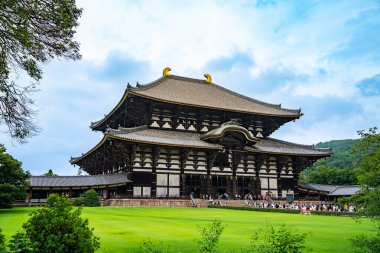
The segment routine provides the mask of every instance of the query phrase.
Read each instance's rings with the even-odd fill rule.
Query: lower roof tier
[[[245,137],[247,141],[243,142],[242,151],[250,153],[261,153],[277,155],[298,156],[314,157],[319,158],[330,156],[332,153],[331,149],[322,149],[316,148],[312,145],[303,145],[270,138],[258,138],[252,139],[248,136],[245,129],[232,126],[222,126],[224,131],[215,136],[205,135],[196,133],[175,131],[156,129],[145,126],[130,128],[108,129],[103,138],[96,146],[86,153],[79,157],[73,158],[69,161],[73,164],[78,164],[81,160],[100,149],[106,145],[112,145],[112,139],[126,143],[145,144],[155,146],[184,148],[213,150],[223,150],[228,149],[224,144],[222,139],[229,134],[241,134],[243,141]]]

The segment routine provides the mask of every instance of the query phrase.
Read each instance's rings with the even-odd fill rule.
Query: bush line
[[[209,208],[218,208],[222,209],[241,210],[251,211],[266,212],[270,212],[285,213],[300,214],[300,210],[291,209],[287,209],[267,208],[261,208],[243,207],[225,206],[211,205],[206,206]],[[338,212],[326,211],[322,211],[310,210],[311,214],[316,215],[337,216],[348,216],[352,217],[357,215],[356,213],[348,212]]]

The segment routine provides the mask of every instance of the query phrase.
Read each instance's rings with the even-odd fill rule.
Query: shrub
[[[30,253],[38,252],[38,251],[34,249],[34,246],[27,235],[23,232],[18,232],[13,236],[9,243],[9,247],[11,251],[11,252]]]
[[[242,250],[242,252],[247,253],[251,252],[266,253],[299,253],[303,252],[305,248],[305,244],[306,234],[299,232],[286,225],[282,225],[277,229],[272,226],[268,224],[265,229],[261,229],[255,232],[251,239],[250,244],[248,248]]]
[[[71,201],[72,205],[75,206],[85,206],[85,202],[83,197],[79,197],[77,198],[73,198]]]
[[[347,216],[354,217],[358,216],[358,213],[342,211],[343,212],[324,211],[310,210],[311,214],[315,215],[319,215],[334,216]]]
[[[33,244],[33,248],[37,250],[40,253],[50,252],[61,253],[71,252],[82,253],[92,253],[100,247],[99,238],[93,235],[93,228],[89,228],[87,219],[81,218],[81,209],[72,207],[67,197],[55,194],[51,194],[47,201],[47,206],[32,212],[28,221],[22,225],[25,233],[25,234]],[[21,239],[22,235],[16,236],[15,238]]]
[[[100,202],[100,199],[97,193],[94,189],[89,189],[89,190],[85,192],[84,199],[85,200],[84,202],[85,206],[99,206]]]
[[[4,253],[8,252],[6,250],[5,240],[5,237],[2,233],[2,229],[0,227],[0,253]]]
[[[380,252],[380,231],[379,231],[374,235],[366,235],[364,234],[356,235],[352,238],[350,238],[350,240],[354,248],[355,252],[372,253],[376,253]]]
[[[224,227],[221,222],[221,220],[219,220],[215,219],[210,225],[203,227],[199,227],[199,231],[201,235],[201,239],[197,240],[197,243],[199,248],[199,252],[204,253],[210,253],[215,252],[216,248],[217,249],[220,236],[224,229]]]
[[[82,197],[76,198],[72,200],[72,205],[77,206],[99,206],[100,204],[100,199],[98,195],[94,189],[90,189],[85,192],[84,197]]]
[[[162,242],[155,243],[150,240],[150,238],[148,238],[143,240],[140,246],[140,252],[147,253],[163,253],[168,251],[164,250],[164,247]]]

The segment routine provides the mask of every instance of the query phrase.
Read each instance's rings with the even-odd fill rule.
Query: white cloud
[[[37,96],[36,103],[39,108],[39,119],[44,129],[41,134],[22,147],[9,147],[27,167],[38,173],[49,168],[58,168],[58,174],[74,174],[76,170],[66,161],[71,157],[87,151],[100,140],[100,135],[93,132],[88,128],[90,121],[98,120],[115,106],[123,92],[127,81],[151,81],[160,76],[163,68],[170,65],[173,74],[202,78],[204,73],[209,72],[206,68],[211,61],[230,57],[238,53],[246,55],[252,60],[252,64],[240,65],[211,74],[214,80],[228,88],[271,103],[285,102],[284,107],[291,105],[296,108],[306,106],[297,102],[309,98],[343,98],[356,101],[367,115],[355,115],[344,118],[335,115],[331,117],[304,119],[285,125],[274,135],[287,140],[303,143],[314,143],[327,140],[356,137],[356,130],[368,128],[380,120],[379,103],[377,98],[363,98],[355,85],[358,81],[378,74],[380,64],[361,55],[346,57],[333,55],[338,51],[345,51],[356,29],[367,29],[351,22],[365,11],[374,8],[375,3],[362,1],[317,2],[292,3],[283,1],[257,9],[248,1],[225,2],[221,1],[120,1],[80,0],[77,4],[84,8],[77,34],[84,60],[74,63],[62,63],[55,61],[45,68],[41,91]],[[116,53],[134,61],[143,61],[141,73],[127,70],[130,76],[122,76],[118,79],[97,76],[107,65],[111,54]],[[274,71],[291,73],[291,77],[280,81],[271,89],[260,89],[262,85],[251,80],[261,80]],[[118,66],[110,65],[111,69]]]

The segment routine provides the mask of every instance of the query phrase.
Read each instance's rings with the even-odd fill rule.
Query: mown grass
[[[91,226],[95,228],[95,234],[101,238],[102,247],[100,252],[138,252],[142,240],[148,238],[154,241],[161,241],[168,246],[169,252],[196,252],[196,244],[195,239],[199,237],[198,226],[208,224],[214,219],[220,219],[226,227],[220,239],[219,252],[240,252],[240,249],[248,245],[252,233],[267,223],[274,225],[287,224],[303,232],[308,233],[307,241],[307,247],[315,252],[351,252],[349,239],[353,234],[362,233],[372,233],[376,231],[370,220],[366,219],[358,223],[353,218],[276,213],[253,212],[237,210],[180,208],[152,208],[94,207],[92,208],[83,208],[83,217],[88,218]],[[8,239],[13,234],[20,229],[23,222],[27,220],[28,216],[35,208],[14,208],[0,210],[0,226]]]

